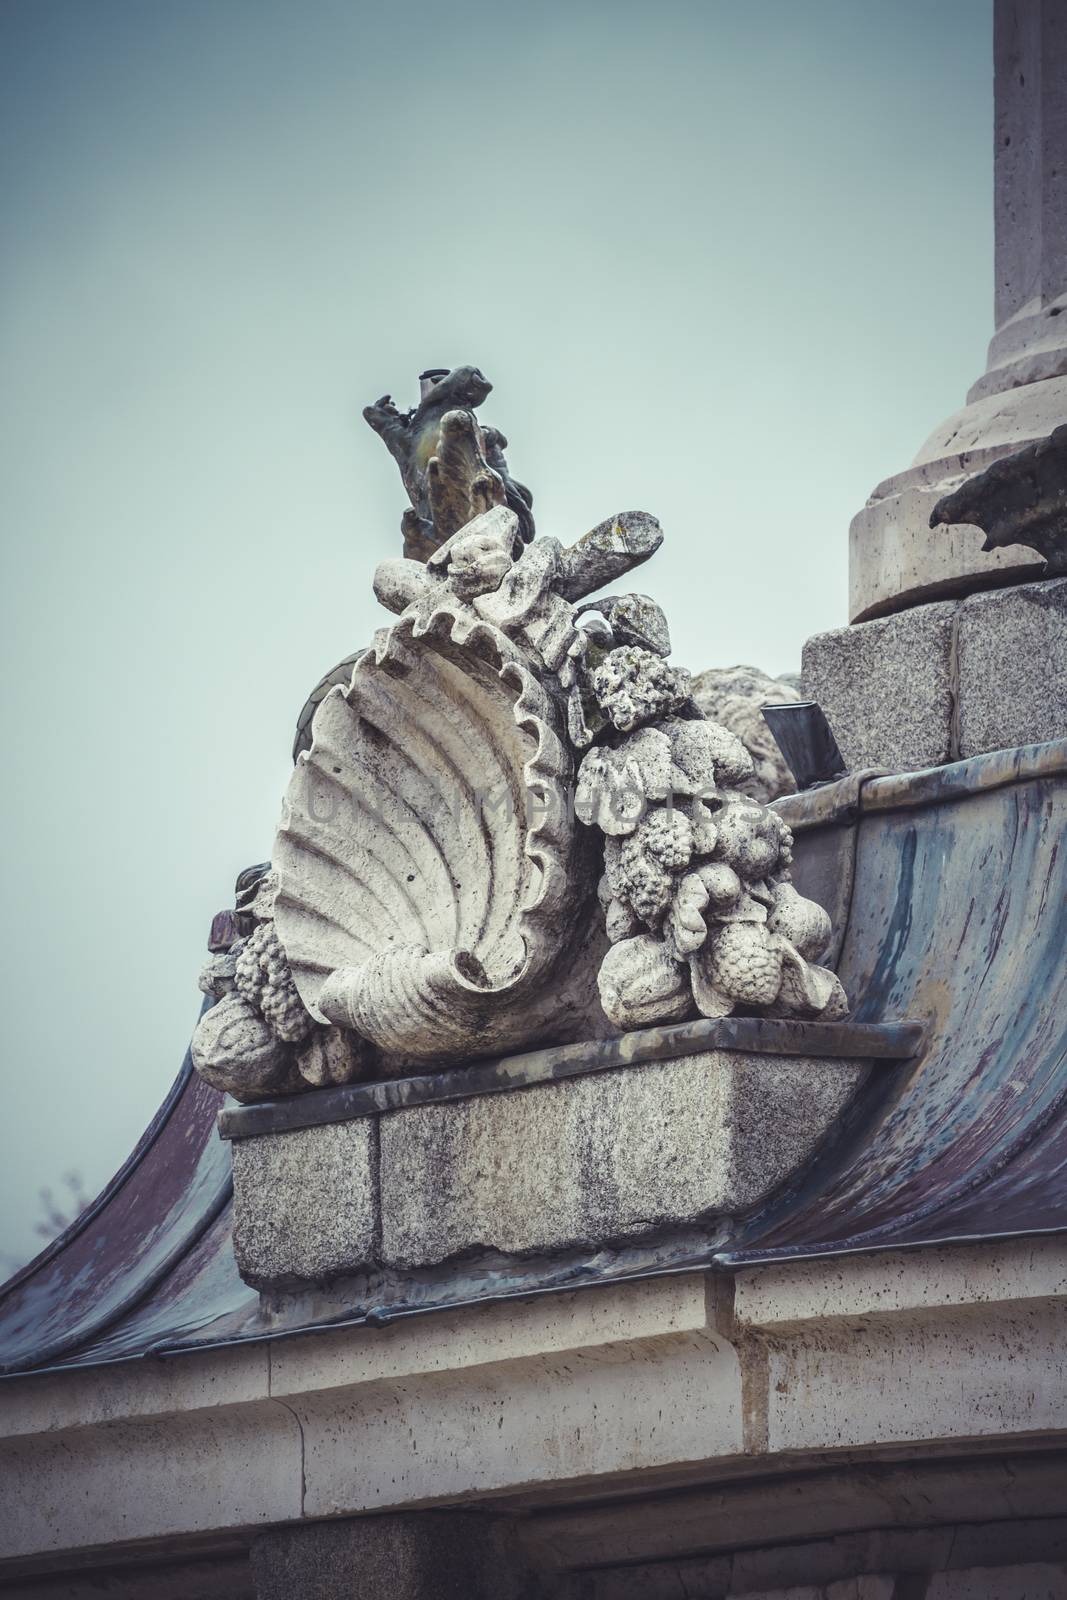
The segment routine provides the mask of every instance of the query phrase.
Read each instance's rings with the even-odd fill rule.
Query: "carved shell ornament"
[[[529,1001],[558,963],[568,925],[592,881],[569,801],[574,766],[557,705],[513,643],[499,630],[445,601],[424,616],[408,611],[356,665],[348,689],[333,688],[315,714],[311,749],[300,757],[289,788],[272,859],[279,879],[274,919],[298,990],[312,1017],[355,1030],[386,1054],[416,1060],[452,1060],[513,1045],[525,1038]]]
[[[533,535],[532,496],[507,473],[502,436],[473,415],[492,387],[476,367],[425,375],[421,404],[402,416],[386,396],[365,414],[397,460],[411,502],[403,520],[406,556],[378,566],[374,592],[397,619],[320,683],[299,720],[296,760],[269,866],[241,875],[237,910],[215,919],[220,935],[200,984],[217,1002],[202,1018],[193,1040],[193,1064],[216,1086],[246,1100],[477,1058],[557,1039],[593,1038],[654,1022],[752,1009],[773,1015],[841,1016],[848,1007],[836,976],[814,963],[830,939],[828,918],[789,884],[790,834],[777,815],[740,791],[753,766],[742,742],[697,710],[686,673],[669,664],[670,634],[662,610],[644,594],[593,595],[653,555],[663,538],[657,521],[643,512],[613,516],[572,545]]]

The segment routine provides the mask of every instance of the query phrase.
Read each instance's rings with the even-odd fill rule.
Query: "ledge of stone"
[[[411,1106],[474,1097],[664,1059],[675,1059],[712,1049],[772,1055],[801,1055],[829,1058],[901,1060],[916,1054],[922,1042],[922,1025],[917,1023],[860,1024],[848,1020],[830,1023],[732,1016],[636,1030],[616,1038],[549,1047],[509,1057],[490,1059],[426,1075],[353,1084],[268,1101],[224,1108],[217,1117],[220,1137],[233,1140],[345,1121]]]
[[[915,1024],[861,1025],[729,1018],[644,1030],[614,1040],[552,1049],[417,1078],[353,1086],[222,1112],[219,1124],[233,1143],[235,1202],[234,1249],[242,1276],[262,1288],[289,1287],[384,1269],[391,1272],[430,1268],[485,1252],[516,1258],[615,1244],[735,1214],[755,1206],[807,1161],[850,1101],[873,1060],[902,1060],[918,1051],[922,1030]]]

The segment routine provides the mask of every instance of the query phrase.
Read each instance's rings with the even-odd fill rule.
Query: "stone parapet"
[[[239,1141],[233,1145],[235,1204],[233,1245],[238,1264],[249,1278],[266,1281],[297,1279],[326,1280],[373,1261],[380,1230],[380,1201],[377,1182],[377,1131],[374,1118],[363,1119]]]

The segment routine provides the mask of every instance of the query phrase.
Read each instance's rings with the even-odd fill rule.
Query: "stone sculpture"
[[[401,414],[388,394],[364,409],[364,417],[381,437],[397,462],[411,503],[402,519],[405,556],[422,561],[477,514],[493,506],[506,504],[516,515],[524,543],[533,539],[532,494],[510,476],[504,454],[508,441],[499,430],[481,427],[473,413],[493,388],[478,368],[465,365],[450,371],[432,369],[420,375],[422,394],[418,407]]]
[[[984,552],[1020,544],[1036,550],[1045,560],[1044,577],[1067,575],[1067,423],[1056,428],[1051,435],[999,460],[936,503],[930,518],[930,527],[973,524],[985,532]]]
[[[772,678],[756,667],[739,665],[731,668],[710,668],[695,675],[692,682],[693,698],[707,718],[727,728],[740,738],[753,760],[753,776],[737,784],[743,792],[764,803],[796,791],[795,780],[762,713],[762,707],[801,700],[797,685],[783,677]]]
[[[295,769],[273,857],[280,878],[276,917],[298,988],[314,1015],[356,1029],[396,1062],[453,1059],[518,1043],[559,961],[565,930],[589,880],[588,852],[566,803],[574,772],[561,700],[541,679],[549,672],[539,651],[566,653],[566,643],[535,603],[511,622],[514,638],[476,608],[488,582],[507,566],[496,541],[475,535],[456,552],[456,569],[414,565],[421,590],[355,666],[349,688],[330,691],[314,717],[312,746]],[[515,514],[502,506],[487,515],[516,530]]]
[[[216,1000],[194,1035],[193,1060],[206,1079],[243,1100],[474,1059],[498,1052],[700,1014],[715,1018],[739,1009],[775,1015],[838,1017],[848,1009],[837,977],[814,963],[830,939],[828,917],[789,884],[790,832],[776,815],[743,792],[754,766],[741,740],[699,711],[687,673],[669,664],[670,633],[661,608],[645,594],[596,594],[651,557],[663,538],[658,522],[643,512],[619,513],[572,544],[532,535],[528,493],[510,486],[499,453],[470,410],[489,390],[476,367],[437,376],[417,410],[402,419],[386,400],[372,409],[411,495],[406,557],[380,564],[374,591],[396,620],[319,684],[299,720],[296,763],[269,867],[247,876],[237,911],[222,918],[202,985]]]
[[[799,896],[789,881],[792,836],[777,814],[741,791],[753,774],[753,760],[736,734],[704,718],[692,699],[689,675],[649,650],[624,645],[609,652],[593,673],[594,695],[612,730],[604,743],[585,755],[578,774],[576,809],[580,819],[604,833],[604,870],[600,890],[611,947],[601,966],[598,985],[606,1014],[621,1028],[684,1018],[696,1009],[705,1017],[720,1017],[742,1008],[778,1015],[836,1018],[847,1014],[847,1001],[835,974],[813,963],[829,944],[831,925],[823,908]]]
[[[244,1101],[346,1082],[361,1075],[367,1047],[357,1034],[315,1022],[306,1009],[294,985],[288,960],[273,923],[278,878],[267,865],[242,872],[237,883],[237,911],[216,916],[212,931],[230,918],[233,936],[226,948],[216,946],[200,977],[200,989],[216,1002],[202,1017],[193,1035],[191,1054],[195,1069],[211,1084]]]

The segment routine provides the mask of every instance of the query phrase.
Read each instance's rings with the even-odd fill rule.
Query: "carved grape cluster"
[[[657,923],[668,909],[674,890],[674,875],[688,865],[693,851],[693,832],[688,818],[680,812],[656,807],[644,817],[635,832],[624,840],[619,853],[614,892],[631,907],[635,915],[650,926]]]
[[[752,1006],[769,1006],[777,999],[782,979],[782,955],[780,949],[768,934],[765,926],[758,923],[737,922],[726,924],[715,931],[710,944],[708,975],[715,987],[735,1001]]]
[[[290,1043],[299,1043],[307,1037],[314,1024],[296,989],[285,953],[272,922],[260,922],[237,957],[234,980],[236,990],[263,1018],[277,1039]]]
[[[653,652],[634,646],[622,646],[610,651],[592,675],[597,702],[617,730],[627,732],[654,719],[666,716],[681,708],[688,700],[690,689],[690,675],[685,669],[675,668]]]
[[[598,984],[606,1014],[623,1028],[680,1019],[696,1008],[705,1018],[723,1017],[743,1006],[782,1015],[835,1017],[847,1014],[847,999],[835,973],[816,964],[830,940],[830,921],[821,907],[799,895],[788,881],[794,839],[780,815],[736,789],[752,776],[752,761],[741,741],[727,729],[701,716],[690,700],[688,674],[649,651],[631,645],[612,650],[595,669],[592,682],[600,710],[613,727],[581,761],[576,792],[576,815],[604,834],[604,874],[600,888],[610,949],[602,960]]]
[[[693,851],[693,831],[689,819],[679,811],[664,809],[655,809],[642,821],[637,834],[643,848],[667,871],[680,870],[688,865]]]

